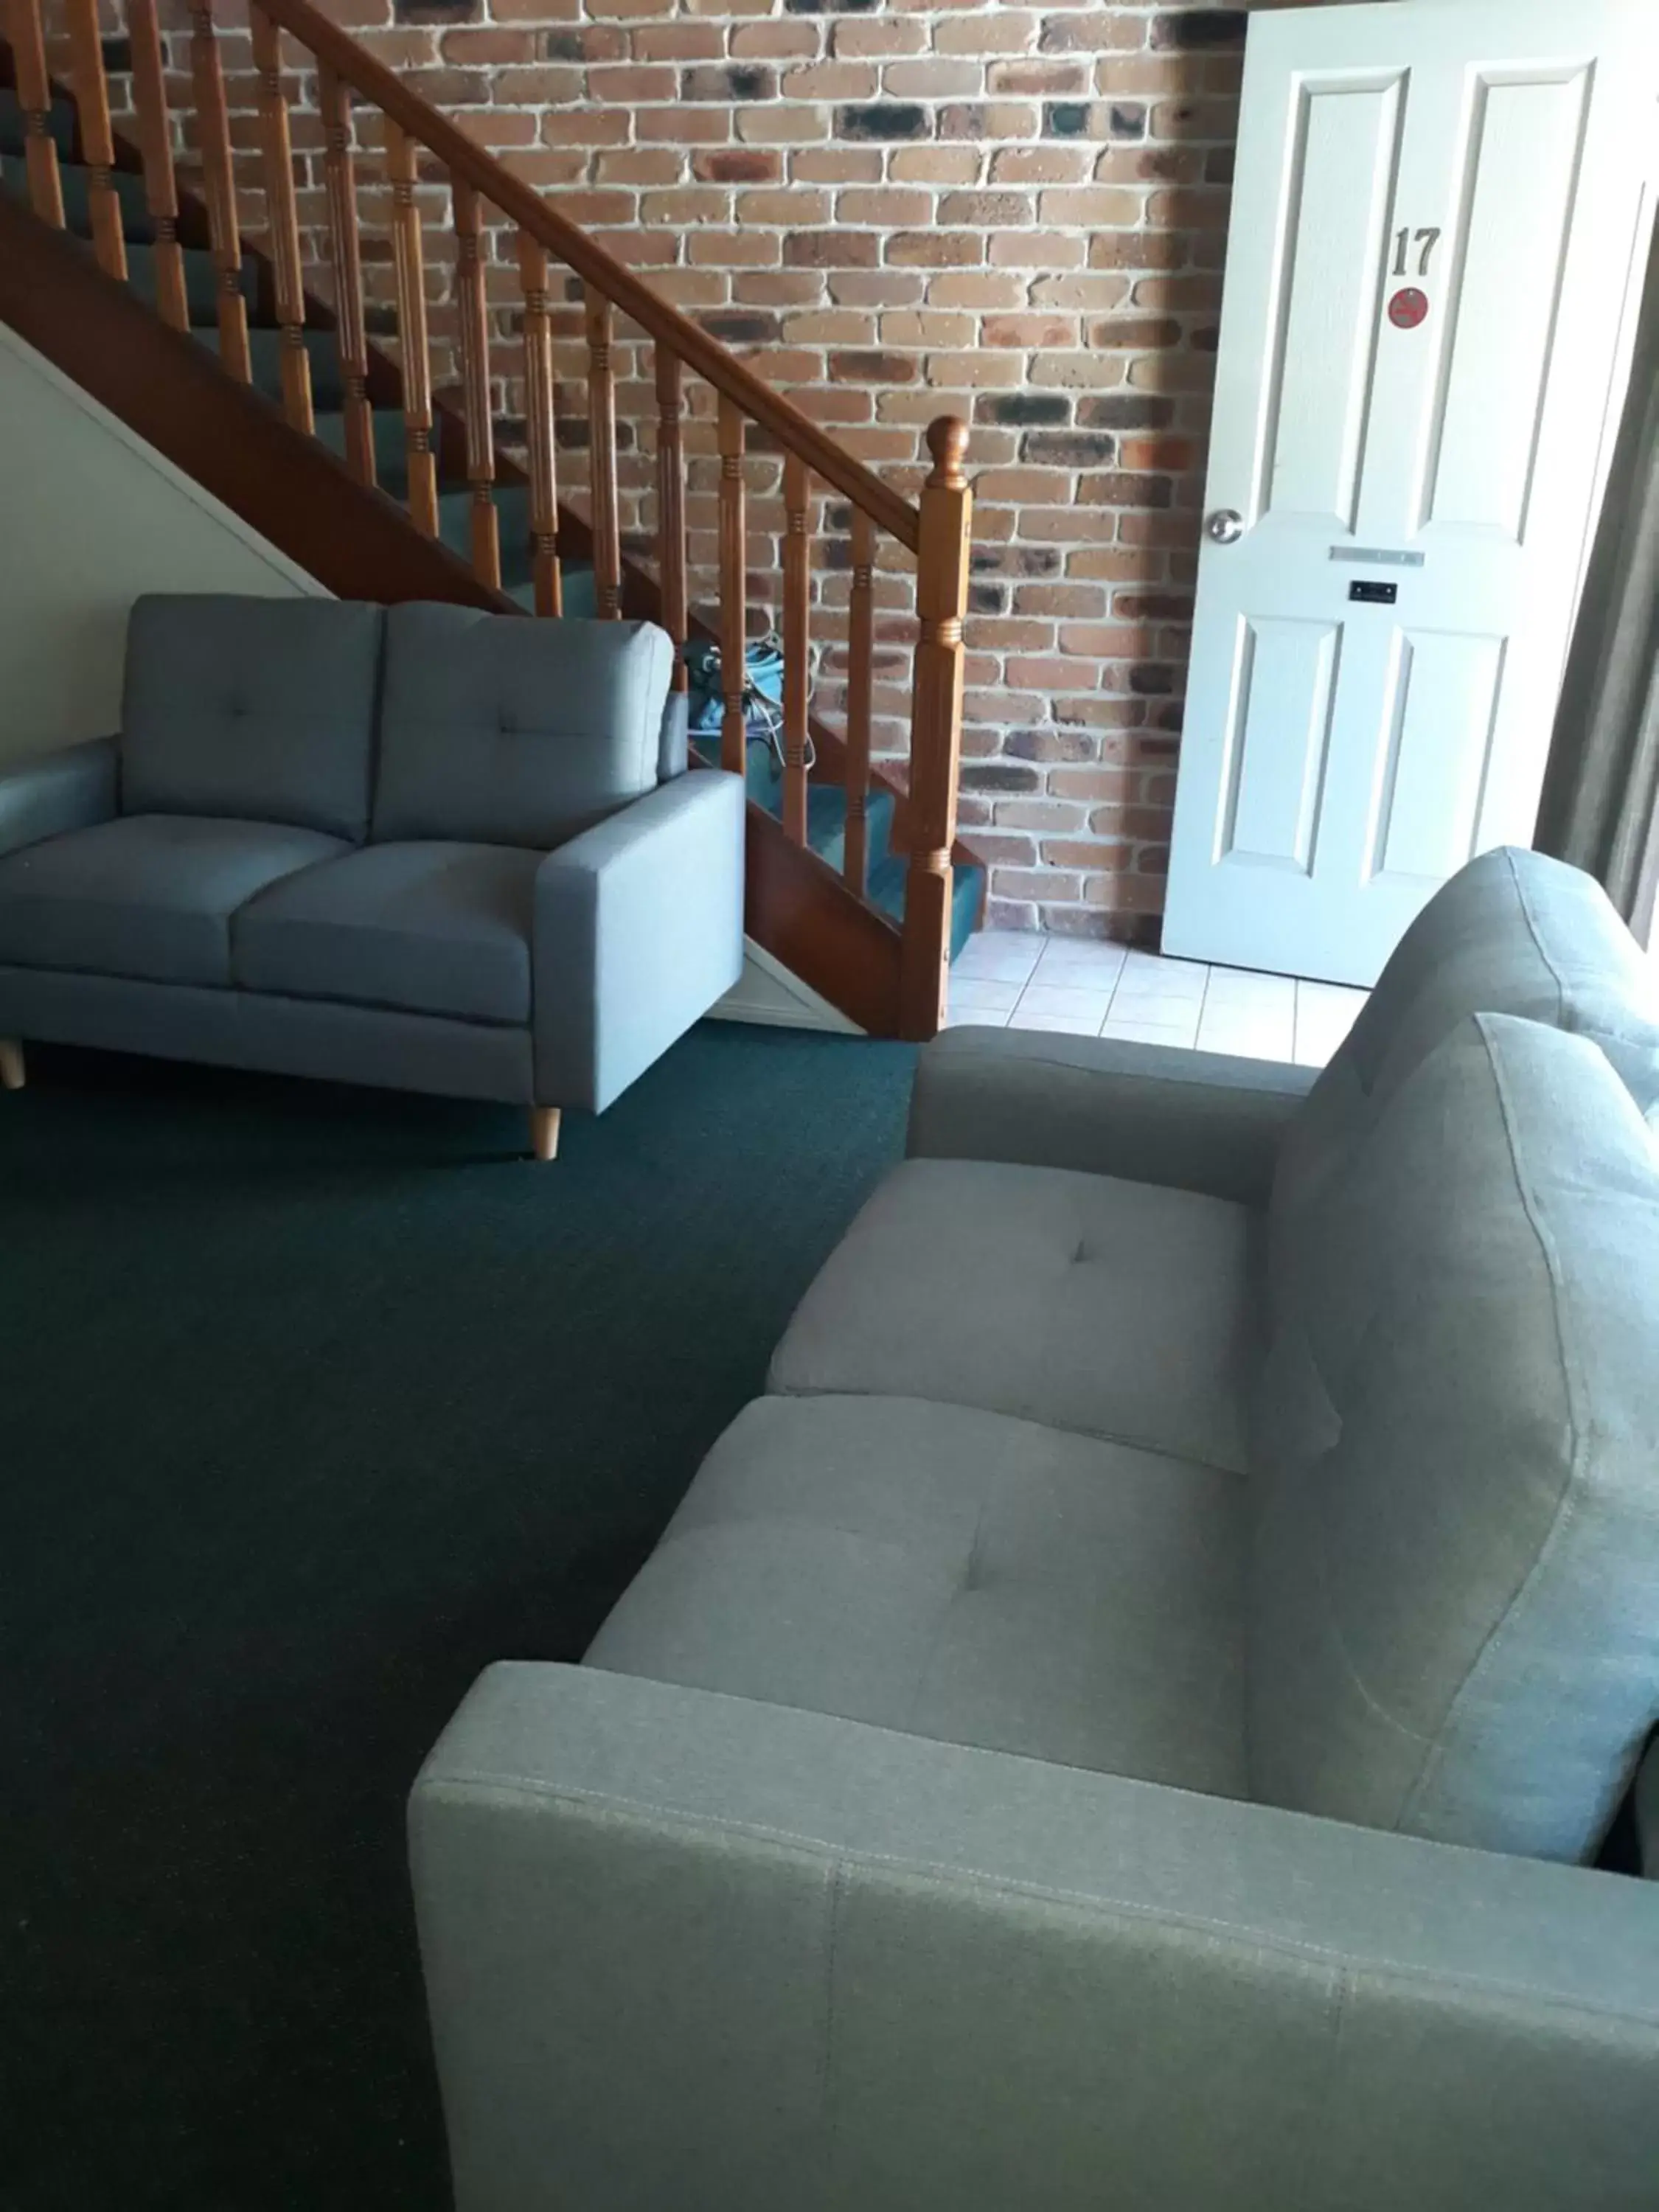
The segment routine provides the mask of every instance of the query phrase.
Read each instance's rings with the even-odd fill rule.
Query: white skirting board
[[[857,1024],[795,976],[764,949],[745,937],[745,965],[741,981],[711,1011],[711,1018],[769,1025],[796,1027],[853,1036],[864,1034]]]

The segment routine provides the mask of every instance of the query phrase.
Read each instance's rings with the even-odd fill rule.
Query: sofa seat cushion
[[[274,884],[310,870],[349,850],[343,841],[318,832],[265,823],[160,815],[129,816],[32,846],[0,860],[0,964],[73,970],[155,981],[226,987],[231,982],[230,921],[247,899]]]
[[[257,992],[352,1002],[482,1022],[524,1026],[531,1020],[531,935],[538,854],[488,845],[423,842],[369,847],[252,903],[237,920],[234,969],[240,985]]]
[[[770,1385],[776,1392],[907,1395],[1007,1413],[1242,1473],[1248,1462],[1248,1403],[1255,1367],[1255,1260],[1259,1217],[1248,1207],[1194,1193],[1079,1173],[1000,1164],[918,1159],[896,1169],[872,1198],[803,1301],[773,1361]]]
[[[130,613],[123,707],[122,811],[133,813],[171,812],[291,823],[361,842],[368,831],[376,705],[385,616],[380,606],[330,599],[181,594],[140,598]]]
[[[596,1667],[849,1718],[921,1735],[1227,1796],[1245,1794],[1242,1611],[1248,1540],[1246,1486],[1212,1470],[975,1410],[901,1398],[768,1399],[748,1407],[712,1452],[656,1552],[610,1617],[586,1657]]]

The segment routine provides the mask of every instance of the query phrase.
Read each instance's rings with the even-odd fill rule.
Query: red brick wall
[[[962,824],[991,863],[994,921],[1084,933],[1145,934],[1160,908],[1172,803],[1245,17],[1191,0],[1088,5],[845,0],[322,0],[330,12],[432,100],[793,397],[870,464],[914,486],[921,425],[945,410],[969,419],[978,500]],[[651,481],[648,355],[622,348],[624,520],[647,545]],[[902,753],[905,579],[884,576],[885,654],[877,743]],[[580,505],[580,317],[563,316],[564,480]],[[775,465],[757,460],[750,562],[763,599],[776,574]],[[515,413],[512,241],[502,238],[489,282],[500,311],[499,413]],[[320,142],[304,72],[294,79],[295,142],[310,182],[301,209],[321,247]],[[691,442],[693,557],[712,559],[714,516],[706,409]],[[818,584],[824,649],[817,700],[833,709],[842,559],[826,545]],[[435,339],[443,343],[448,269],[440,248],[431,272]],[[234,108],[252,103],[239,41],[228,52]],[[441,227],[447,198],[434,177],[428,219]],[[383,302],[391,282],[384,257],[370,272]],[[240,113],[235,131],[251,147],[253,116]]]

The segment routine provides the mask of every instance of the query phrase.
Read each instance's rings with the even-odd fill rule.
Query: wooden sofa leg
[[[20,1091],[25,1086],[26,1073],[23,1046],[18,1040],[0,1038],[0,1087],[9,1091]]]
[[[556,1158],[561,1119],[561,1109],[540,1106],[532,1108],[531,1115],[532,1150],[537,1161],[550,1162]]]

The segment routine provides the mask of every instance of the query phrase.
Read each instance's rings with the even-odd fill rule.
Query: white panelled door
[[[1659,0],[1397,0],[1251,18],[1197,610],[1164,938],[1169,953],[1367,986],[1437,885],[1479,850],[1530,838],[1591,526],[1622,400],[1653,216],[1651,180],[1659,137]]]

